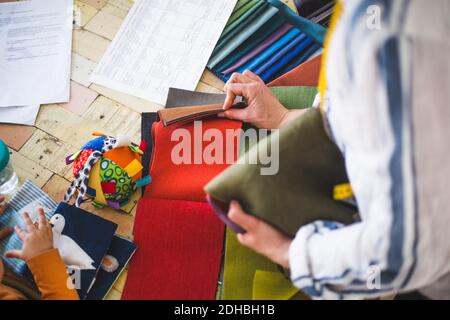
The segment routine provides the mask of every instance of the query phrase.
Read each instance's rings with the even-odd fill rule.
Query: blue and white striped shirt
[[[327,64],[327,90],[324,113],[333,138],[345,157],[347,172],[358,204],[361,222],[346,226],[320,221],[301,227],[289,249],[292,282],[314,298],[322,299],[359,298],[373,297],[419,289],[430,298],[450,298],[450,191],[450,58],[450,0],[347,0],[341,17],[331,39]]]

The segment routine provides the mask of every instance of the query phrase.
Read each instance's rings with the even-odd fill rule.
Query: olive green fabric
[[[227,30],[227,27],[232,24],[244,14],[257,4],[259,0],[241,0],[237,2],[237,3],[232,14],[227,22],[226,27],[225,25],[225,30]]]
[[[307,86],[291,86],[293,87],[285,86],[281,86],[277,87],[269,87],[272,92],[280,102],[283,105],[288,109],[302,109],[307,108],[312,106],[316,95],[318,91],[317,87]],[[259,134],[257,141],[252,141],[244,137],[240,140],[239,153],[241,155],[246,152],[260,139]],[[243,123],[243,128],[244,132],[250,129],[256,130],[256,128],[250,124],[246,123]]]
[[[293,86],[291,87],[270,87],[270,89],[280,102],[284,106],[288,109],[301,109],[306,108],[312,106],[316,95],[318,92],[317,87],[313,87],[301,86],[297,87]]]
[[[348,182],[343,157],[338,149],[325,132],[320,112],[316,109],[310,108],[300,117],[284,128],[280,129],[261,141],[242,156],[248,159],[245,164],[236,163],[212,180],[205,188],[206,192],[220,201],[228,203],[232,200],[238,200],[245,211],[262,219],[276,227],[287,235],[293,237],[301,226],[316,220],[331,220],[347,224],[353,222],[353,216],[356,210],[346,204],[332,199],[333,189],[335,185]],[[279,171],[273,175],[261,175],[264,166],[259,164],[258,155],[263,147],[263,154],[267,154],[267,150],[274,149],[275,145],[270,143],[279,139]]]

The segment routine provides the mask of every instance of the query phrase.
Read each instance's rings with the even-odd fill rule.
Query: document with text
[[[69,98],[73,9],[73,0],[30,0],[5,3],[0,3],[0,107],[35,105],[50,103],[67,102]]]
[[[192,0],[188,1],[168,0],[137,0],[122,25],[116,36],[91,77],[92,82],[119,91],[161,104],[165,103],[169,87],[173,87],[190,90],[195,89],[210,56],[236,3],[236,0]]]

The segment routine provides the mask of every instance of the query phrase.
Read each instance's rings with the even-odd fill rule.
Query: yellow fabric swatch
[[[143,168],[142,164],[136,159],[135,159],[129,163],[124,169],[130,177],[132,177],[138,174]]]
[[[91,171],[89,177],[89,187],[95,190],[96,194],[95,198],[96,202],[106,205],[107,203],[104,195],[102,190],[100,178],[100,161],[97,161],[91,169]]]

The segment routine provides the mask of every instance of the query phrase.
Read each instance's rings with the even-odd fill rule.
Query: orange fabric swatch
[[[317,86],[319,81],[319,77],[321,68],[322,54],[316,57],[303,63],[297,67],[285,74],[276,79],[267,85],[271,87],[278,86]]]
[[[242,126],[241,122],[224,119],[212,119],[188,124],[174,124],[166,127],[160,122],[154,123],[152,127],[153,147],[150,171],[152,182],[146,189],[144,198],[153,198],[177,200],[206,201],[206,195],[203,188],[206,184],[230,165],[236,161],[238,155],[239,135],[237,131]],[[176,156],[181,156],[183,161],[178,157],[172,158],[172,153]],[[188,146],[191,150],[181,146]],[[222,138],[216,139],[217,135]]]

